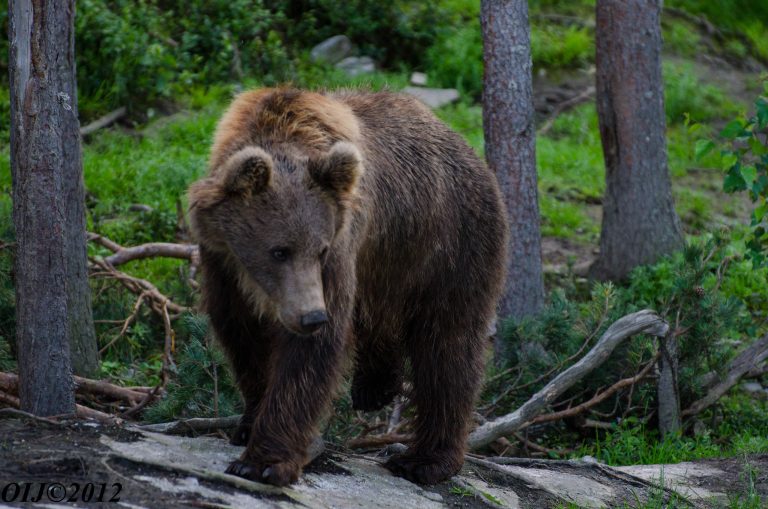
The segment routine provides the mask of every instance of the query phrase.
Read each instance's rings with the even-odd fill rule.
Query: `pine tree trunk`
[[[20,380],[19,390],[22,408],[38,415],[51,415],[75,412],[70,351],[71,318],[75,311],[69,305],[82,300],[69,298],[69,294],[83,291],[69,275],[71,268],[68,258],[78,251],[71,246],[68,238],[76,212],[69,210],[78,186],[70,181],[80,170],[78,122],[74,97],[74,53],[73,34],[74,0],[15,0],[10,3],[11,162],[13,185],[13,211],[17,245],[15,271],[17,323],[17,344]]]
[[[484,77],[483,116],[486,160],[497,176],[507,209],[510,227],[508,273],[505,292],[499,306],[499,316],[518,319],[537,314],[544,305],[544,292],[541,255],[540,223],[535,154],[535,134],[532,83],[532,67],[527,2],[523,0],[482,0],[481,11],[485,72]]]
[[[666,132],[661,61],[661,31],[660,26],[661,0],[598,0],[596,4],[596,33],[597,107],[606,168],[606,182],[599,258],[591,268],[590,275],[597,279],[621,280],[636,266],[655,262],[661,257],[682,247],[683,239],[680,223],[675,212],[667,163]]]

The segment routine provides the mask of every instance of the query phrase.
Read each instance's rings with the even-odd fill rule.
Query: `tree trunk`
[[[15,274],[16,279],[17,340],[20,378],[19,392],[22,409],[38,415],[73,413],[75,409],[70,353],[72,305],[80,300],[68,294],[82,291],[70,277],[71,266],[68,259],[76,252],[68,238],[77,212],[70,209],[76,184],[68,181],[79,175],[79,155],[78,124],[74,94],[74,47],[73,34],[74,0],[15,0],[10,3],[11,162],[13,185],[13,211],[17,244]]]
[[[499,306],[499,316],[518,319],[539,313],[544,303],[544,292],[541,255],[540,223],[535,155],[535,137],[532,80],[532,67],[527,2],[523,0],[482,0],[481,5],[481,18],[485,67],[483,103],[483,119],[486,157],[490,168],[495,172],[507,207],[510,229],[508,272],[505,291]]]
[[[663,90],[661,63],[660,0],[598,0],[596,6],[596,29],[597,107],[606,168],[606,183],[599,257],[590,270],[590,276],[599,279],[622,279],[636,266],[655,262],[658,258],[682,247],[683,239],[679,220],[674,209],[667,163]]]

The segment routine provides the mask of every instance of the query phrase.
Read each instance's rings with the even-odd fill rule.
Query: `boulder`
[[[344,35],[337,35],[325,40],[311,49],[310,57],[313,62],[325,62],[333,64],[342,60],[352,52],[352,44],[349,38]]]
[[[422,87],[406,87],[402,91],[417,98],[431,108],[437,108],[455,102],[459,99],[459,92],[455,89],[424,88]]]

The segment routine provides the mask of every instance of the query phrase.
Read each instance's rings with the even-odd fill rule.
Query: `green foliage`
[[[283,33],[284,40],[299,48],[308,48],[333,35],[345,34],[357,45],[361,54],[368,55],[388,67],[395,67],[402,63],[419,64],[421,51],[432,43],[440,26],[445,26],[447,11],[429,4],[412,0],[396,0],[384,3],[377,0],[352,0],[344,2],[333,0],[264,0],[264,4],[276,15],[277,30]]]
[[[752,214],[750,219],[751,235],[747,242],[747,253],[756,267],[768,264],[768,143],[765,133],[768,128],[768,82],[764,84],[765,95],[758,97],[754,104],[755,113],[751,116],[740,116],[728,123],[719,134],[720,141],[724,146],[720,153],[721,167],[725,173],[723,185],[724,190],[729,193],[746,192],[753,204]],[[697,143],[697,156],[704,156],[715,148],[715,142],[705,139]]]
[[[187,315],[184,323],[188,339],[177,356],[177,374],[166,387],[167,393],[165,397],[145,412],[145,419],[151,422],[159,422],[192,417],[214,417],[232,415],[242,411],[240,398],[231,375],[226,366],[226,361],[223,353],[214,343],[208,328],[207,318],[199,315]]]
[[[585,27],[573,26],[561,26],[546,22],[533,24],[531,28],[531,44],[532,58],[535,68],[560,69],[576,68],[588,63],[594,59],[594,33]]]
[[[455,88],[464,95],[470,97],[474,100],[479,100],[482,93],[483,67],[482,40],[479,23],[474,23],[445,29],[426,53],[426,64],[431,85]]]

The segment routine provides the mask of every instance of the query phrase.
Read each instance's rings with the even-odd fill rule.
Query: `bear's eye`
[[[288,248],[275,248],[270,250],[270,254],[275,261],[283,262],[287,260],[290,254]]]

